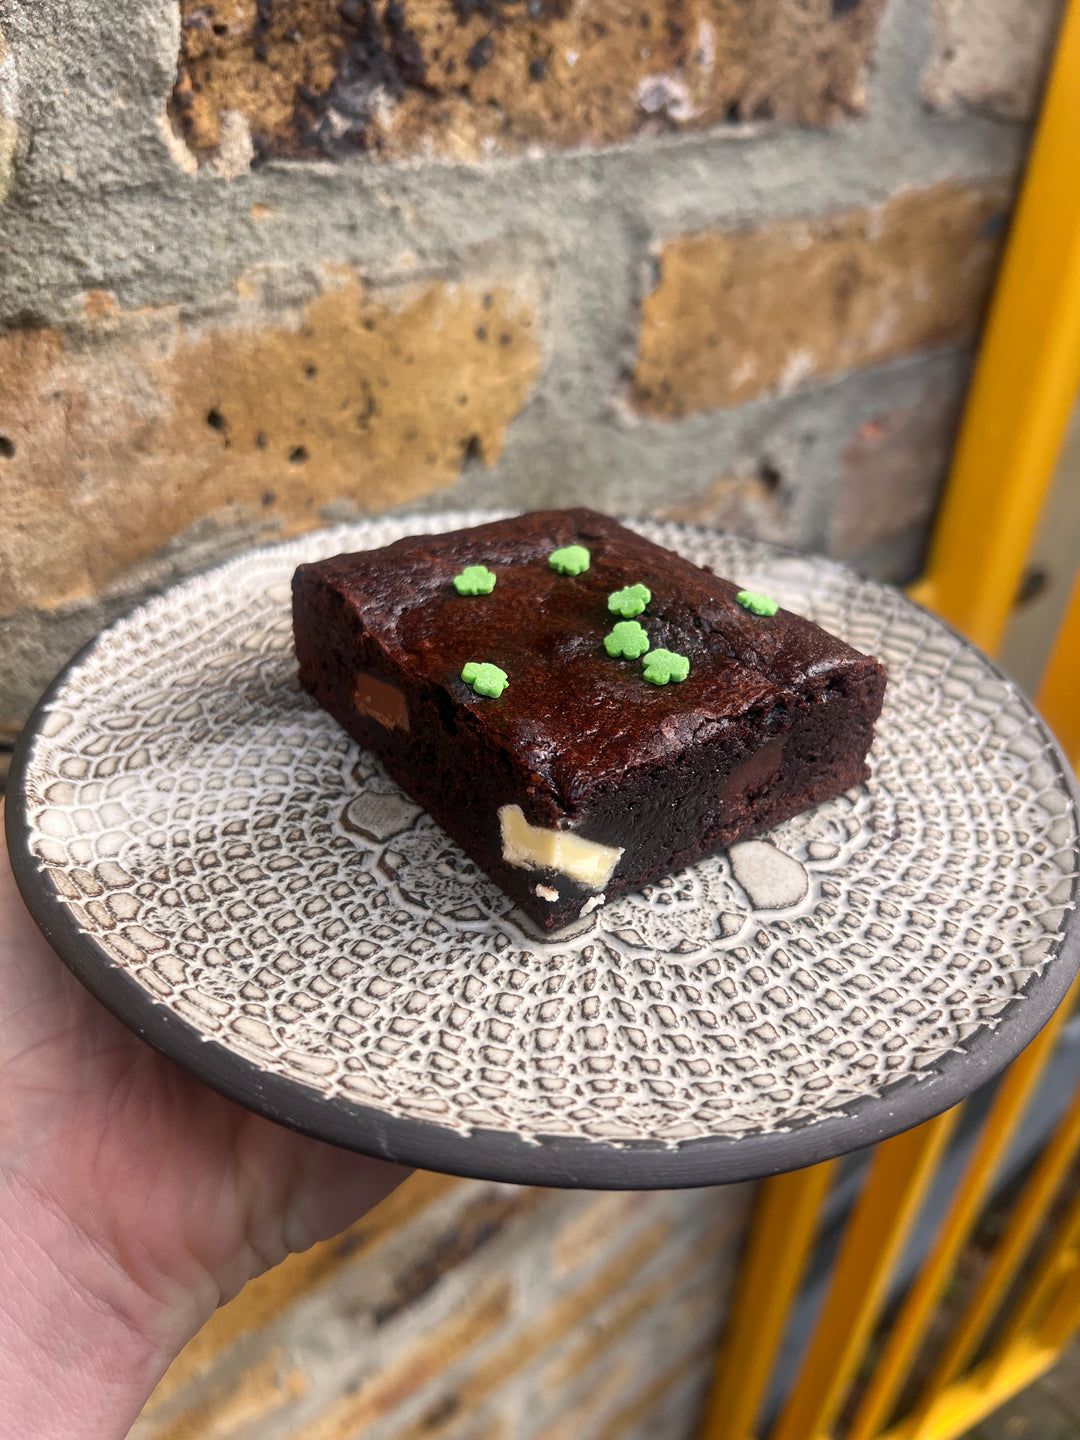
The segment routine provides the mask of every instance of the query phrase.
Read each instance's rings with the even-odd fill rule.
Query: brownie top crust
[[[316,571],[322,584],[336,591],[381,655],[383,675],[399,684],[441,689],[478,722],[495,743],[513,753],[538,801],[544,794],[556,811],[570,815],[595,791],[617,783],[630,769],[655,765],[698,743],[722,740],[726,728],[752,711],[762,715],[762,742],[785,729],[788,704],[822,694],[839,673],[878,664],[808,621],[781,609],[770,617],[753,614],[735,600],[740,588],[633,533],[613,520],[584,508],[533,513],[447,534],[409,537],[377,550],[337,557],[300,570]],[[647,609],[637,616],[653,650],[666,649],[689,659],[689,675],[682,682],[654,685],[643,679],[641,659],[611,658],[603,642],[621,617],[607,608],[610,594],[639,583],[652,593]],[[497,699],[479,695],[460,676],[467,662],[491,663],[505,671],[509,683]],[[490,594],[462,595],[454,588],[453,577],[472,565],[486,566],[497,578]],[[560,574],[547,563],[553,551],[575,544],[589,550],[590,567],[578,575]]]

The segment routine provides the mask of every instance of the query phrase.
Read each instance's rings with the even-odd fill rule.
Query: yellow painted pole
[[[789,1309],[802,1276],[816,1232],[821,1204],[833,1179],[837,1162],[831,1161],[764,1181],[758,1192],[754,1220],[746,1255],[741,1266],[730,1320],[721,1343],[715,1383],[706,1410],[701,1432],[702,1440],[751,1440],[754,1424],[789,1316]]]
[[[1075,1239],[1071,1265],[1062,1277],[1061,1290],[1039,1330],[1038,1340],[1057,1354],[1062,1350],[1080,1325],[1080,1255],[1076,1254]]]
[[[1060,1312],[1055,1316],[1053,1312],[1067,1284],[1071,1281],[1064,1303],[1069,1314],[1077,1299],[1078,1250],[1080,1246],[1080,1199],[1076,1199],[1060,1226],[1016,1306],[991,1358],[991,1364],[999,1370],[1007,1368],[1011,1362],[1011,1351],[1018,1343],[1033,1342],[1056,1352],[1070,1335],[1071,1329],[1062,1331]]]
[[[997,649],[1017,590],[1033,532],[1080,382],[1080,4],[1073,0],[1067,9],[1037,132],[978,357],[974,378],[925,575],[911,593],[991,653]]]
[[[1036,699],[1037,707],[1054,731],[1074,768],[1080,770],[1080,571],[1077,572],[1066,614],[1059,628],[1050,659],[1044,672]]]
[[[928,1418],[928,1432],[937,1440],[957,1440],[988,1415],[1052,1367],[1057,1354],[1043,1346],[1024,1340],[1011,1349],[1007,1368],[998,1371],[989,1365],[980,1366],[961,1382],[948,1386],[937,1398]],[[913,1440],[915,1422],[909,1417],[879,1436],[879,1440]]]
[[[1051,78],[990,313],[926,574],[912,593],[991,652],[998,648],[1080,381],[1080,0],[1071,0],[1064,19]],[[836,1419],[884,1298],[885,1287],[955,1120],[955,1110],[879,1147],[867,1185],[850,1221],[825,1306],[793,1392],[771,1440],[823,1440]],[[744,1265],[738,1315],[710,1409],[706,1440],[748,1440],[796,1280],[790,1262],[784,1265],[781,1307],[756,1308],[746,1296],[749,1277],[768,1275],[767,1252],[762,1240]],[[1017,1333],[1010,1348],[957,1383],[931,1388],[928,1406],[891,1429],[886,1440],[913,1440],[916,1435],[952,1440],[1045,1370],[1053,1357],[1032,1337]],[[989,1152],[1001,1153],[998,1130],[971,1174],[967,1193],[939,1240],[937,1258],[893,1347],[889,1372],[869,1393],[857,1432],[868,1440],[908,1367],[949,1260],[969,1228],[975,1198],[982,1193]],[[1067,729],[1068,689],[1080,655],[1080,595],[1075,593],[1040,697],[1072,757],[1080,752],[1080,736]],[[1006,1287],[1045,1198],[1046,1176],[1033,1193],[995,1286]],[[742,1326],[760,1314],[768,1331],[759,1347]],[[987,1317],[980,1310],[957,1354],[983,1334]],[[753,1366],[747,1398],[737,1411],[740,1366]],[[791,1246],[802,1269],[809,1232],[803,1223]],[[758,1236],[781,1234],[775,1202]],[[1074,1316],[1061,1301],[1052,1316],[1058,1332]]]
[[[936,1305],[951,1276],[961,1250],[975,1222],[985,1196],[1051,1054],[1068,1008],[1062,1006],[1048,1025],[1004,1075],[973,1152],[933,1246],[901,1308],[873,1378],[848,1433],[848,1440],[873,1440],[887,1420],[910,1366],[923,1342]]]
[[[866,1347],[885,1295],[889,1278],[920,1207],[961,1107],[957,1108],[877,1146],[867,1182],[848,1224],[833,1273],[830,1289],[799,1377],[769,1440],[812,1440],[827,1435],[840,1409]]]
[[[937,1395],[959,1375],[985,1336],[1037,1233],[1080,1146],[1080,1094],[1078,1090],[1070,1109],[1038,1162],[980,1283],[927,1385],[927,1395]]]

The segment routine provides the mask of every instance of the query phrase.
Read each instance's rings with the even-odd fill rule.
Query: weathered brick
[[[842,481],[835,499],[828,534],[828,553],[847,560],[910,530],[924,528],[932,513],[945,472],[959,418],[959,395],[936,389],[927,392],[916,405],[898,408],[864,422],[844,448]]]
[[[670,1394],[690,1378],[711,1366],[713,1359],[713,1345],[709,1343],[697,1347],[680,1358],[654,1378],[606,1423],[603,1428],[594,1432],[589,1440],[623,1440],[628,1434],[645,1435],[662,1432],[654,1431],[648,1422],[653,1411],[662,1406]],[[686,1434],[697,1434],[697,1415],[686,1417]]]
[[[252,1427],[266,1423],[306,1394],[308,1382],[301,1372],[288,1364],[280,1348],[275,1348],[259,1361],[218,1386],[200,1403],[184,1410],[160,1428],[140,1419],[133,1433],[140,1440],[227,1440],[236,1435],[258,1433]]]
[[[644,1355],[634,1350],[626,1350],[608,1358],[605,1364],[597,1368],[582,1396],[554,1420],[535,1433],[533,1440],[584,1440],[595,1433],[598,1424],[617,1402],[633,1391],[643,1369]]]
[[[372,1250],[378,1242],[407,1224],[426,1209],[466,1183],[450,1177],[417,1171],[368,1215],[335,1238],[293,1256],[249,1283],[234,1299],[219,1309],[175,1358],[144,1408],[144,1416],[151,1416],[218,1361],[224,1352],[243,1338],[274,1323],[295,1302],[332,1278],[345,1263],[353,1263]]]
[[[628,1197],[570,1194],[417,1175],[376,1211],[334,1241],[288,1263],[247,1288],[186,1351],[139,1420],[132,1440],[217,1439],[221,1427],[265,1401],[265,1417],[236,1434],[290,1435],[295,1440],[348,1440],[372,1430],[389,1440],[509,1440],[527,1412],[531,1426],[556,1426],[589,1395],[598,1397],[610,1368],[630,1364],[626,1391],[647,1386],[718,1324],[751,1189],[743,1186],[704,1206],[697,1195],[641,1194],[629,1208],[599,1204]],[[607,1426],[617,1395],[582,1412],[582,1439]],[[536,1255],[568,1237],[570,1266],[561,1273]],[[353,1363],[322,1336],[354,1333],[362,1349]],[[285,1354],[303,1373],[286,1383]],[[278,1360],[276,1370],[263,1364],[268,1353]],[[293,1409],[302,1382],[308,1389]]]
[[[521,1313],[491,1349],[480,1348],[463,1376],[455,1378],[414,1423],[392,1431],[392,1440],[473,1440],[474,1429],[502,1425],[515,1435],[522,1432],[513,1407],[523,1398],[530,1425],[565,1425],[565,1433],[578,1440],[591,1432],[584,1422],[588,1411],[592,1425],[602,1424],[611,1399],[600,1395],[612,1366],[624,1371],[623,1390],[651,1368],[645,1354],[655,1352],[655,1324],[665,1325],[668,1312],[682,1328],[688,1282],[703,1288],[715,1322],[719,1319],[731,1267],[730,1247],[744,1220],[743,1196],[731,1193],[735,1202],[703,1215],[696,1207],[671,1204],[671,1196],[641,1193],[631,1215],[596,1209],[597,1196],[547,1194],[548,1207],[515,1233],[514,1262],[524,1261]],[[561,1233],[594,1231],[604,1212],[610,1224],[596,1255],[590,1247],[580,1254],[578,1262],[601,1261],[588,1281],[567,1286],[546,1266],[541,1280],[527,1258],[558,1213],[570,1213]],[[683,1214],[685,1225],[678,1233],[663,1229],[663,1220],[673,1208]],[[626,1225],[643,1209],[654,1220],[635,1235]],[[586,1392],[597,1403],[580,1406]],[[666,1233],[667,1247],[655,1242]]]
[[[294,1431],[294,1440],[352,1440],[369,1426],[415,1395],[437,1377],[444,1375],[466,1354],[509,1320],[513,1306],[513,1289],[506,1281],[495,1280],[482,1287],[478,1294],[410,1348],[405,1348],[392,1362],[370,1377],[355,1393],[344,1396],[316,1418]]]
[[[248,1284],[233,1300],[215,1312],[168,1368],[144,1408],[144,1418],[167,1409],[181,1392],[222,1363],[227,1351],[251,1334],[274,1325],[298,1301],[321,1285],[340,1281],[342,1267],[362,1263],[382,1242],[399,1233],[426,1211],[429,1223],[445,1210],[445,1223],[426,1236],[414,1238],[416,1254],[386,1282],[384,1296],[372,1305],[373,1325],[382,1326],[433,1288],[444,1276],[479,1253],[511,1223],[534,1209],[545,1193],[525,1187],[498,1187],[418,1171],[365,1217],[336,1237],[289,1258]],[[449,1198],[465,1194],[465,1205],[445,1205]]]
[[[614,1191],[574,1197],[580,1202],[553,1242],[554,1274],[559,1277],[579,1268],[610,1247],[612,1236],[619,1233],[648,1207],[651,1197],[650,1192]]]
[[[0,33],[0,204],[4,201],[13,180],[16,137],[16,80],[14,59],[2,33]]]
[[[720,476],[698,494],[676,503],[664,506],[656,511],[656,518],[706,526],[765,539],[783,540],[785,518],[780,493],[779,476],[771,466],[751,465],[745,469]]]
[[[207,315],[188,316],[175,307],[123,314],[94,292],[81,330],[16,330],[0,335],[0,512],[0,617],[22,608],[50,608],[93,594],[197,524],[252,516],[267,531],[288,534],[316,525],[326,504],[343,501],[360,511],[380,509],[452,483],[467,453],[492,463],[501,450],[505,429],[527,396],[539,367],[536,308],[528,279],[513,290],[495,282],[431,283],[371,294],[350,273],[337,273],[320,292],[292,304],[274,295],[281,278],[265,274],[241,285],[239,294]]]
[[[603,0],[577,6],[568,0],[405,0],[384,6],[323,0],[278,0],[273,7],[246,0],[219,0],[213,10],[198,0],[181,0],[182,46],[170,117],[193,151],[224,174],[235,173],[245,143],[256,156],[348,153],[360,149],[376,157],[443,156],[459,160],[534,146],[605,145],[647,129],[701,129],[721,122],[765,117],[805,124],[824,124],[863,108],[862,72],[874,38],[882,0],[671,0],[649,5]]]
[[[678,1354],[678,1358],[657,1371],[647,1336],[637,1346],[611,1356],[590,1381],[572,1407],[536,1433],[535,1440],[624,1440],[631,1435],[643,1437],[661,1436],[681,1439],[699,1434],[700,1397],[713,1363],[714,1343],[712,1334]],[[684,1389],[691,1381],[695,1405],[682,1407],[678,1429],[655,1424],[655,1417],[677,1390]]]
[[[1014,120],[1031,119],[1036,112],[1065,0],[964,0],[933,0],[932,24],[935,46],[922,81],[923,96],[936,108],[948,111],[967,108]]]
[[[773,391],[785,392],[811,381],[970,337],[981,317],[998,253],[1007,191],[997,183],[962,186],[946,184],[900,194],[882,206],[835,215],[776,221],[755,229],[717,230],[667,241],[659,252],[659,282],[643,302],[638,357],[632,380],[631,402],[642,415],[662,420],[739,404]]]
[[[513,1415],[502,1410],[463,1414],[454,1395],[438,1402],[422,1417],[418,1424],[408,1424],[402,1428],[392,1428],[384,1440],[516,1440],[519,1432]]]
[[[545,1191],[527,1187],[477,1185],[475,1197],[462,1210],[455,1212],[442,1232],[431,1239],[413,1261],[395,1277],[391,1294],[374,1309],[373,1316],[376,1325],[384,1324],[426,1294],[449,1272],[471,1259],[503,1233],[507,1226],[532,1212],[545,1198]]]
[[[656,1258],[670,1232],[665,1222],[657,1222],[619,1249],[586,1283],[552,1298],[546,1287],[533,1286],[525,1296],[529,1308],[510,1325],[494,1347],[482,1345],[486,1335],[477,1336],[476,1352],[462,1377],[452,1377],[443,1394],[433,1399],[420,1421],[395,1432],[395,1440],[423,1440],[427,1436],[443,1440],[472,1440],[472,1417],[479,1416],[481,1426],[498,1423],[488,1413],[502,1395],[513,1395],[534,1362],[590,1324],[593,1314],[629,1286],[638,1272]],[[320,1430],[310,1437],[305,1430],[296,1440],[343,1440],[357,1433],[344,1428],[324,1436]],[[522,1235],[522,1246],[538,1243],[535,1232]]]
[[[620,1290],[656,1255],[670,1236],[670,1222],[660,1219],[637,1235],[582,1285],[559,1297],[517,1329],[505,1343],[482,1357],[459,1388],[458,1395],[463,1408],[475,1405],[555,1344],[562,1342],[573,1327]]]
[[[718,1325],[727,1296],[716,1272],[733,1270],[730,1247],[743,1219],[741,1209],[735,1208],[695,1243],[680,1247],[659,1275],[652,1275],[644,1285],[626,1284],[600,1313],[594,1312],[588,1326],[574,1327],[569,1344],[545,1367],[542,1376],[543,1389],[552,1391],[571,1385],[614,1346],[620,1344],[638,1323],[650,1317],[662,1317],[664,1340],[670,1340],[672,1331],[685,1326],[687,1312]]]

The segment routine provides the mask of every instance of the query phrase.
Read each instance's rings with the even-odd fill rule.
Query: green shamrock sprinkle
[[[483,564],[466,566],[463,571],[453,577],[453,584],[458,594],[473,596],[490,594],[495,587],[497,576]]]
[[[651,591],[643,584],[637,583],[612,593],[608,600],[608,610],[621,615],[625,618],[629,619],[642,613],[651,600]]]
[[[461,678],[465,683],[470,684],[476,693],[492,698],[498,698],[506,688],[508,681],[507,673],[500,668],[490,663],[467,662],[461,673]]]
[[[585,547],[578,545],[571,545],[554,550],[548,557],[548,563],[551,568],[564,575],[575,576],[582,573],[590,567],[590,553]]]
[[[649,649],[650,642],[644,629],[636,620],[618,622],[604,639],[604,646],[607,654],[613,658],[635,659],[646,653]]]
[[[756,615],[767,617],[772,617],[777,613],[779,606],[774,600],[763,594],[742,589],[736,596],[736,602]]]
[[[645,680],[656,685],[666,685],[669,681],[680,682],[686,679],[689,673],[690,665],[687,657],[664,649],[658,649],[650,652],[644,662],[643,671]]]

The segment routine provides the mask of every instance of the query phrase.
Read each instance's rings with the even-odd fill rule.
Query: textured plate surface
[[[291,642],[289,580],[297,562],[493,517],[458,513],[341,527],[246,556],[170,591],[111,628],[69,666],[40,705],[16,760],[8,822],[18,879],[41,925],[82,980],[146,1038],[224,1091],[281,1121],[359,1149],[450,1171],[541,1183],[639,1186],[721,1182],[809,1163],[891,1134],[952,1104],[1012,1058],[1053,1012],[1076,969],[1077,809],[1073,782],[1040,719],[986,659],[895,591],[858,579],[839,567],[713,532],[635,522],[642,533],[810,618],[886,663],[891,678],[872,756],[872,782],[779,827],[768,835],[601,909],[555,939],[542,940],[507,900],[297,685]]]

